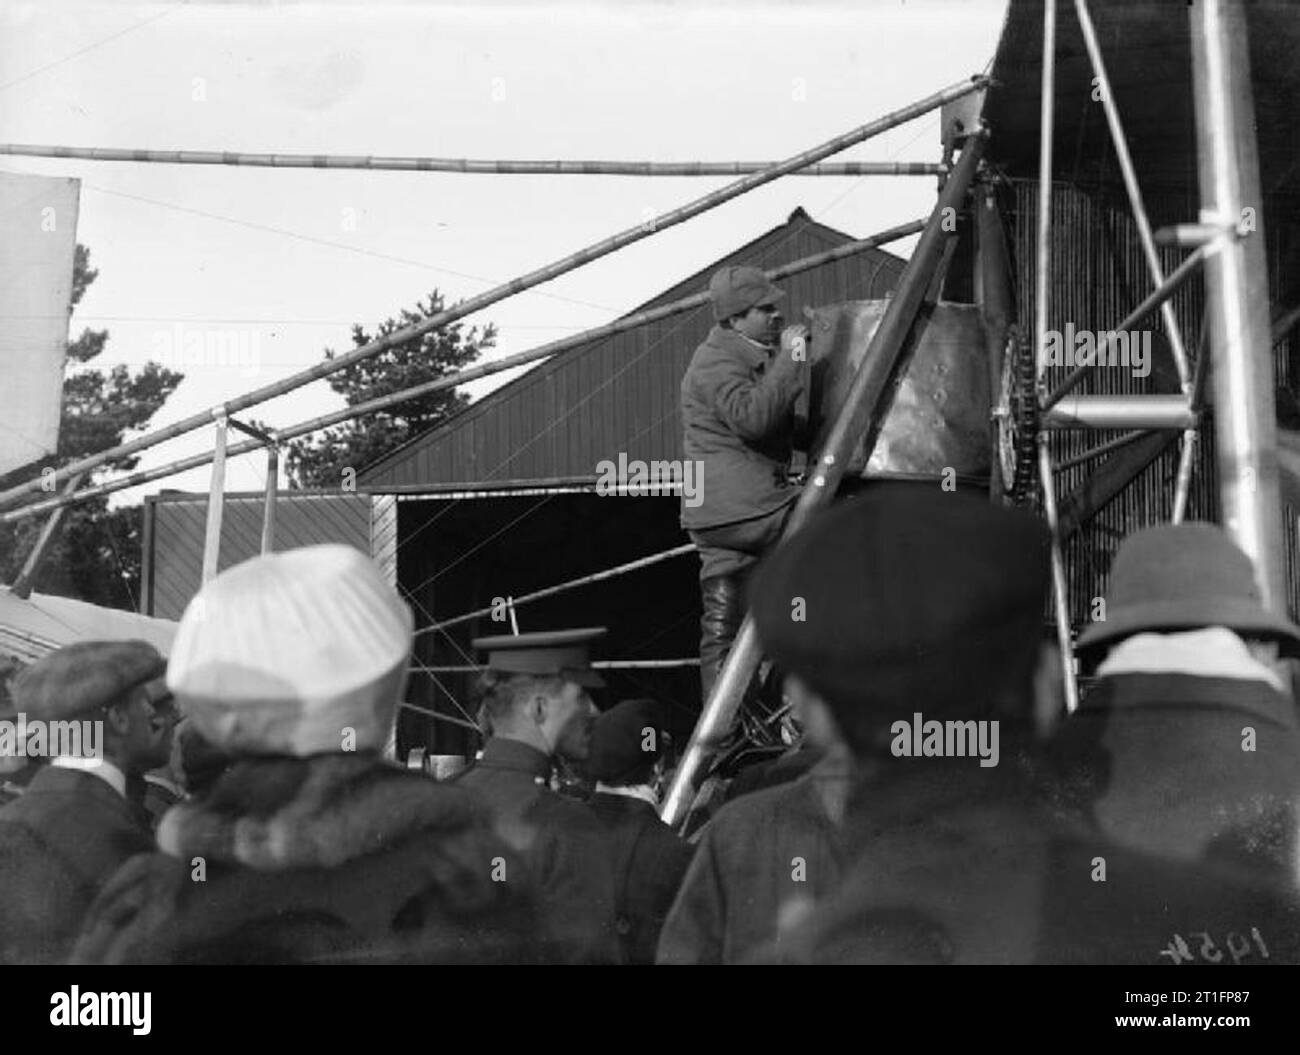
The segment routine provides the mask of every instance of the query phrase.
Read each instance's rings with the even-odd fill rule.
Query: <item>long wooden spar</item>
[[[778,163],[773,161],[673,162],[594,160],[512,160],[445,158],[422,156],[341,155],[314,153],[269,153],[91,147],[42,144],[0,143],[0,155],[130,163],[206,165],[233,167],[423,172],[482,175],[591,175],[645,177],[707,177],[736,176],[761,172]],[[820,162],[794,171],[790,175],[824,177],[941,175],[947,170],[942,163],[894,161]]]

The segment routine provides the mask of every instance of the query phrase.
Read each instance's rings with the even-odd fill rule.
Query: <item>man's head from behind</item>
[[[924,720],[992,720],[1031,727],[1034,719],[1033,676],[1041,657],[1040,634],[1047,593],[1049,539],[1044,525],[1029,513],[997,507],[981,499],[942,490],[935,482],[872,488],[816,518],[779,547],[758,571],[752,593],[754,615],[766,654],[825,701],[844,740],[859,758],[877,753],[894,723],[922,714]]]
[[[622,787],[653,784],[668,744],[662,708],[656,700],[645,698],[623,700],[600,715],[594,725],[591,750],[585,769],[593,778],[609,786]]]
[[[381,752],[388,739],[395,709],[405,687],[412,639],[412,618],[408,607],[370,558],[348,545],[319,545],[259,556],[225,570],[204,585],[183,614],[169,660],[166,680],[204,740],[229,755],[285,755],[298,757],[341,752]]]
[[[511,673],[488,669],[481,675],[478,686],[479,697],[489,719],[493,735],[529,744],[549,757],[559,756],[576,761],[584,760],[589,752],[593,725],[597,712],[593,701],[584,687],[560,674]]]

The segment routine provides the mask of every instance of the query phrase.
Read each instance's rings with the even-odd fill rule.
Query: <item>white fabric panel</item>
[[[79,196],[79,180],[0,172],[0,475],[52,454],[58,443],[65,351],[68,331]]]

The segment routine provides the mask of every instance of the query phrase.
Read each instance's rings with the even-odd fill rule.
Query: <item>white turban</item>
[[[382,749],[387,741],[396,704],[404,688],[412,641],[411,611],[369,558],[347,545],[320,545],[257,557],[223,571],[204,586],[184,610],[169,659],[166,684],[206,740],[232,754],[287,754],[293,756]]]

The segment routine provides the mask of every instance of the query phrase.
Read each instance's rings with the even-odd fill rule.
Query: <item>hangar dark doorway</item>
[[[398,584],[415,611],[417,634],[407,699],[412,705],[462,722],[474,714],[473,671],[439,669],[469,666],[481,661],[470,645],[473,637],[510,632],[510,625],[484,616],[442,631],[419,632],[438,621],[492,605],[496,598],[515,597],[688,543],[678,521],[680,502],[676,496],[600,496],[589,486],[404,497],[399,503]],[[688,553],[612,579],[586,585],[515,608],[520,632],[583,626],[608,626],[609,632],[593,657],[598,660],[665,660],[697,657],[699,628],[698,557]],[[665,702],[674,736],[687,739],[700,709],[699,666],[604,670],[608,687],[593,694],[601,709],[630,696],[651,696]],[[403,708],[398,728],[398,757],[421,745],[434,754],[470,754],[479,746],[476,734],[463,726]]]

